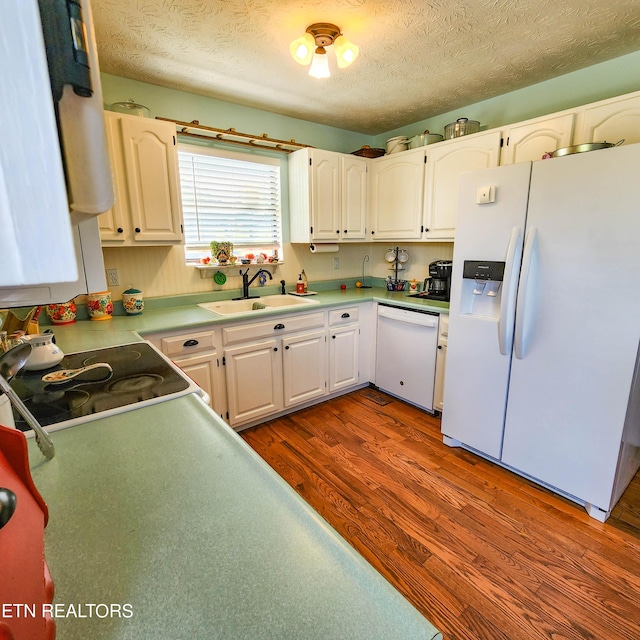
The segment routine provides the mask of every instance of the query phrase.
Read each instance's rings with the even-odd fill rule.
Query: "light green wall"
[[[443,133],[446,125],[461,117],[479,121],[484,129],[489,129],[560,111],[620,95],[640,90],[640,51],[602,63],[484,101],[473,104],[393,130],[386,132],[375,137],[371,146],[384,148],[387,138],[399,135],[411,136],[422,132],[427,129],[433,133]]]
[[[396,135],[413,135],[426,130],[442,133],[445,125],[461,117],[480,121],[483,127],[488,129],[524,120],[635,91],[640,89],[640,51],[630,54],[487,100],[476,103],[374,136],[361,134],[184,92],[165,88],[107,74],[102,74],[102,85],[105,105],[131,98],[151,109],[152,115],[186,121],[199,120],[201,124],[223,129],[232,127],[239,131],[258,135],[266,132],[269,137],[287,140],[294,139],[302,143],[325,149],[348,153],[366,144],[376,147],[384,147],[387,139]]]
[[[188,122],[197,120],[203,125],[221,129],[234,128],[240,132],[258,135],[267,133],[268,137],[284,140],[294,139],[298,142],[320,148],[349,153],[370,142],[370,136],[263,111],[193,94],[161,87],[108,74],[101,74],[104,106],[131,99],[150,108],[152,117],[163,117]]]
[[[272,138],[290,139],[321,148],[348,153],[366,144],[376,147],[384,147],[387,139],[395,135],[412,135],[427,129],[441,133],[446,124],[462,116],[478,120],[488,129],[631,92],[640,89],[640,51],[626,56],[466,107],[373,137],[237,105],[106,74],[102,76],[105,105],[131,98],[149,107],[153,115],[184,121],[199,120],[202,124],[222,129],[232,127],[239,131],[258,135],[265,132]],[[133,283],[149,297],[172,295],[239,287],[238,277],[230,277],[226,286],[218,287],[211,279],[201,280],[194,268],[185,266],[182,247],[143,247],[131,249],[104,249],[105,267],[119,269],[121,283]],[[355,243],[341,245],[339,254],[310,254],[307,245],[285,245],[286,263],[280,267],[277,276],[291,283],[303,267],[311,280],[359,278],[365,269],[367,275],[384,278],[389,274],[384,255],[393,243]],[[411,256],[406,277],[421,280],[426,276],[429,262],[438,259],[451,259],[453,247],[451,243],[402,243]],[[280,157],[283,169],[283,236],[286,244],[288,235],[288,198],[286,154],[271,152],[255,152]],[[339,269],[335,268],[334,257],[339,257]],[[145,266],[152,275],[146,275]]]

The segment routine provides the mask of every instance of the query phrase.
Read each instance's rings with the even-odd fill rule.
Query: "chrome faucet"
[[[271,273],[265,269],[261,268],[255,273],[251,279],[248,278],[249,268],[243,273],[241,269],[239,272],[242,277],[242,296],[238,298],[234,298],[234,300],[243,299],[259,298],[261,296],[249,296],[249,287],[260,274],[263,273],[269,277],[270,281],[273,277]]]

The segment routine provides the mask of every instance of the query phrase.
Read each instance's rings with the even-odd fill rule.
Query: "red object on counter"
[[[347,289],[347,285],[345,284],[343,284],[340,286],[341,290],[345,290]]]
[[[0,564],[2,571],[0,582],[0,603],[4,603],[0,623],[0,640],[53,640],[55,636],[55,623],[51,616],[43,615],[43,604],[51,604],[53,595],[53,583],[44,559],[44,528],[48,519],[47,506],[35,486],[30,472],[26,439],[21,431],[0,426],[0,489],[15,494],[15,510],[1,519],[5,523],[0,528]]]

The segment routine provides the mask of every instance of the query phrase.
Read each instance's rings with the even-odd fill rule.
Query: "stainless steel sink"
[[[308,298],[295,297],[288,295],[273,295],[258,298],[235,300],[226,300],[217,302],[199,303],[198,306],[220,316],[231,316],[249,313],[259,313],[275,309],[282,310],[304,306],[312,306],[319,301]]]

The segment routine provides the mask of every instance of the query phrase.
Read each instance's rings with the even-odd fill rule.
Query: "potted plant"
[[[213,258],[221,265],[227,264],[230,260],[233,254],[233,243],[228,241],[212,241],[210,244],[211,253]]]

